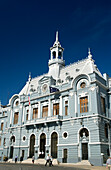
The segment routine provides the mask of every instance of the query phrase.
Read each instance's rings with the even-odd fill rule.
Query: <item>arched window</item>
[[[45,149],[46,141],[46,137],[45,133],[42,133],[40,136],[40,155],[39,156],[40,158],[44,158],[45,156]]]
[[[15,141],[15,136],[12,136],[10,139],[11,143],[14,143]]]
[[[33,155],[34,157],[35,147],[34,149],[35,141],[35,135],[33,133],[30,138],[30,145],[29,156],[31,159]]]
[[[62,55],[61,51],[59,51],[58,55],[58,59],[59,57],[61,60]]]
[[[51,155],[53,158],[57,158],[57,148],[58,140],[58,136],[56,132],[53,132],[51,136]]]
[[[82,137],[84,136],[88,137],[89,135],[89,133],[87,129],[86,128],[82,128],[84,129],[81,129],[79,134],[81,138]]]
[[[53,58],[56,58],[56,52],[54,50],[53,54]]]

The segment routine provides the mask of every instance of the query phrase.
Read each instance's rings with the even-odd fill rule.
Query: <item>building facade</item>
[[[35,159],[44,158],[49,154],[60,162],[72,163],[76,163],[82,160],[89,160],[90,163],[94,165],[102,165],[110,153],[110,140],[111,134],[110,130],[111,112],[111,78],[109,78],[107,74],[102,75],[95,64],[89,48],[88,57],[83,60],[74,63],[67,66],[65,66],[65,62],[63,59],[63,49],[58,39],[58,31],[56,34],[56,40],[50,49],[51,53],[50,59],[48,63],[49,70],[48,73],[35,78],[31,78],[31,75],[20,93],[12,96],[7,106],[2,106],[0,103],[0,160],[3,161],[3,157],[4,155],[13,160],[17,154],[18,158],[22,155],[24,160],[31,158],[34,154]]]

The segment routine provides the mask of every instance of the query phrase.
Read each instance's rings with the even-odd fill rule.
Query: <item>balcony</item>
[[[24,126],[35,125],[44,124],[54,122],[60,122],[63,118],[63,116],[58,115],[54,115],[56,116],[50,117],[41,118],[37,119],[29,120],[24,123]]]

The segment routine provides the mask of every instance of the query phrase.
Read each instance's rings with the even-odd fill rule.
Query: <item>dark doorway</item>
[[[67,163],[67,149],[64,149],[63,152],[63,157],[64,155],[63,159],[63,163]]]
[[[56,132],[53,132],[51,136],[51,155],[53,158],[57,158],[57,148],[58,140],[58,136]]]
[[[35,139],[35,135],[33,133],[30,138],[30,145],[29,156],[31,159],[34,155],[34,153],[35,149],[34,151]]]
[[[82,143],[82,160],[88,160],[88,143]]]
[[[45,150],[46,140],[46,136],[43,132],[40,137],[40,153],[39,157],[42,158],[46,157],[45,156]]]
[[[13,146],[11,146],[10,149],[10,157],[12,160],[13,156]]]

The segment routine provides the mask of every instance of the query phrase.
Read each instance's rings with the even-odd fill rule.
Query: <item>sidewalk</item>
[[[106,166],[97,166],[83,165],[78,165],[70,164],[66,163],[68,164],[62,163],[61,162],[58,166],[70,167],[81,168],[88,170],[106,170],[107,169]]]

